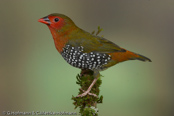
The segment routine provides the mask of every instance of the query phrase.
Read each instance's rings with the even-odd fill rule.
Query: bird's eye
[[[57,22],[60,20],[57,18],[55,18],[54,21]]]

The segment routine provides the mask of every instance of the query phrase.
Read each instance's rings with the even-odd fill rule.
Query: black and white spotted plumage
[[[66,61],[71,65],[78,68],[83,69],[98,70],[102,70],[105,68],[102,66],[107,64],[110,59],[111,61],[111,56],[107,54],[103,53],[99,53],[95,52],[84,53],[83,50],[84,49],[83,46],[74,47],[70,45],[66,45],[63,49],[63,52],[62,50],[61,54]]]

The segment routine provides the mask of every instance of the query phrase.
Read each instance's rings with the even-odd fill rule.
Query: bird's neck
[[[71,37],[71,33],[76,30],[74,29],[76,28],[71,28],[71,30],[66,30],[63,28],[58,30],[48,26],[50,30],[54,40],[55,46],[59,53],[61,53],[63,48],[70,38]]]

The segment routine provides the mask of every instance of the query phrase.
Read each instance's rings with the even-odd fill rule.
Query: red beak
[[[47,16],[42,18],[41,18],[37,21],[48,25],[50,25],[51,22],[50,21],[48,17]]]

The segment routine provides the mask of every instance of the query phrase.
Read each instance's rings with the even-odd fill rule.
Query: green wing
[[[73,38],[69,40],[68,44],[69,44],[75,47],[76,46],[83,46],[84,50],[83,48],[84,52],[87,52],[85,53],[93,52],[108,53],[119,52],[123,52],[127,51],[121,48],[117,45],[110,41],[102,37],[97,36],[93,35],[90,34],[86,32],[85,34],[81,34],[80,37],[77,33],[77,36],[73,37],[70,38]]]

